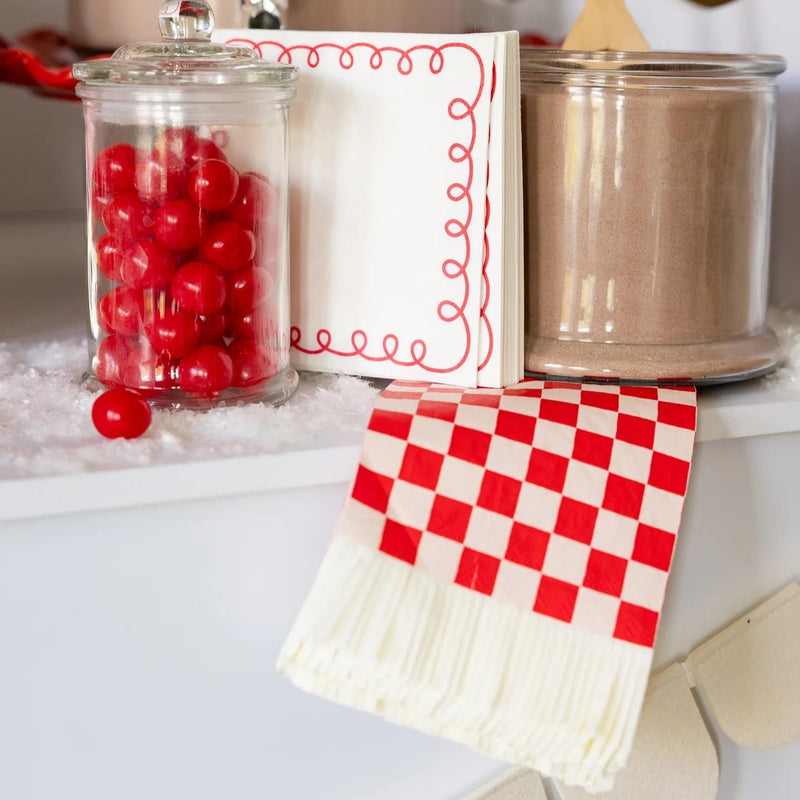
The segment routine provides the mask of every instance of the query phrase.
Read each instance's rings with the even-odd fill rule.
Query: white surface
[[[0,538],[0,637],[4,645],[0,669],[0,796],[21,800],[125,800],[189,798],[238,800],[401,799],[439,800],[457,796],[488,778],[499,765],[458,748],[320,701],[292,689],[272,668],[279,646],[308,587],[328,537],[331,518],[342,498],[342,486],[215,500],[67,516],[55,522],[26,521],[4,526]]]

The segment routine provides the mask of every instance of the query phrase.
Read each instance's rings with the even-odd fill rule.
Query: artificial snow
[[[793,309],[770,309],[768,317],[768,325],[775,332],[779,339],[785,356],[785,361],[778,369],[763,378],[761,382],[764,389],[774,391],[796,389],[800,387],[800,312]]]
[[[252,403],[204,411],[175,411],[154,409],[152,424],[144,436],[134,440],[105,440],[95,429],[91,420],[91,408],[96,395],[80,386],[80,379],[88,360],[86,341],[75,340],[29,344],[0,343],[0,479],[35,477],[279,452],[319,443],[342,433],[363,431],[380,388],[367,381],[346,375],[302,374],[297,392],[289,402],[278,408]]]

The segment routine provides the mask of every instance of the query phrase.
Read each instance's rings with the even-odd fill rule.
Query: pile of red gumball
[[[175,389],[195,398],[214,398],[229,389],[246,390],[267,380],[280,369],[274,347],[274,333],[278,328],[270,300],[278,244],[274,216],[277,205],[276,191],[265,177],[253,172],[239,173],[216,142],[188,128],[165,129],[152,149],[145,150],[126,143],[114,144],[98,152],[92,165],[90,193],[97,267],[101,275],[96,314],[102,333],[94,362],[94,373],[104,386],[134,389],[150,397]]]

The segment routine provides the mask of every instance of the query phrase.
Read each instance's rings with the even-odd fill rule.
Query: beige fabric
[[[537,772],[524,768],[513,768],[480,789],[466,796],[461,800],[547,800],[542,780]]]
[[[562,800],[588,800],[592,798],[615,800],[711,800],[716,796],[719,770],[715,749],[691,692],[681,665],[675,663],[651,679],[628,766],[617,775],[614,790],[599,794],[590,794],[579,788],[557,784]]]
[[[694,650],[687,660],[687,673],[694,678],[718,723],[727,736],[742,746],[757,749],[770,749],[780,747],[800,737],[800,585],[793,584]]]

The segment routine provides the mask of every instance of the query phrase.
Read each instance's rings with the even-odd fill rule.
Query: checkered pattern
[[[696,396],[693,389],[527,381],[504,389],[464,389],[425,383],[394,382],[381,394],[371,418],[340,532],[412,565],[439,580],[460,585],[507,604],[568,623],[599,635],[652,648],[689,478],[696,423]]]

